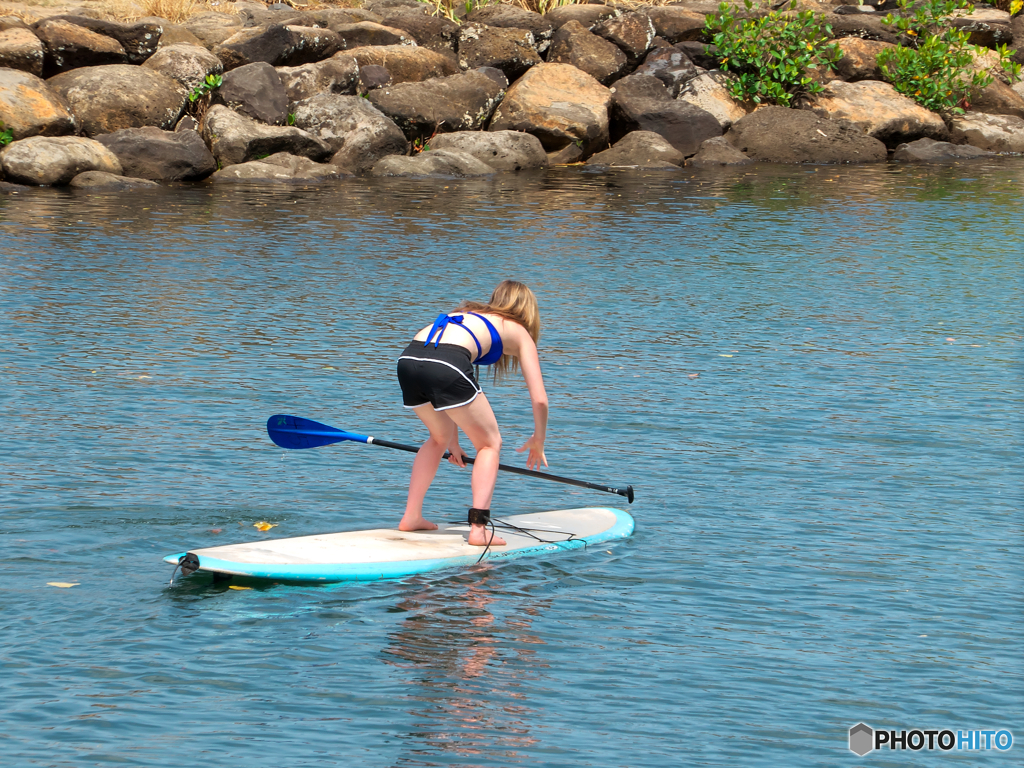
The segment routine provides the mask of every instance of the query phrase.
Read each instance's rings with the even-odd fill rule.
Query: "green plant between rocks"
[[[0,148],[11,144],[14,140],[12,128],[6,128],[3,121],[0,121]]]
[[[808,10],[784,14],[772,10],[759,17],[738,18],[735,7],[724,2],[719,5],[719,12],[708,16],[705,29],[716,47],[721,69],[736,74],[730,85],[731,94],[740,101],[767,102],[789,107],[794,96],[821,92],[822,86],[808,72],[819,67],[829,68],[842,55],[838,45],[831,40],[832,31],[823,15]],[[744,0],[747,12],[755,8],[752,0]]]
[[[218,88],[223,84],[223,80],[220,75],[208,74],[204,80],[190,92],[188,97],[190,102],[194,103],[199,99],[209,94],[214,90]]]
[[[878,55],[877,62],[884,76],[896,90],[928,109],[939,113],[962,114],[969,105],[971,92],[990,86],[994,78],[989,71],[976,65],[976,58],[990,50],[969,43],[970,33],[953,25],[954,18],[972,13],[975,6],[956,0],[899,0],[900,15],[888,14],[881,22],[903,35],[903,43]],[[998,64],[1012,80],[1019,79],[1021,66],[1009,59],[1013,52],[1004,44],[993,50],[998,59]]]

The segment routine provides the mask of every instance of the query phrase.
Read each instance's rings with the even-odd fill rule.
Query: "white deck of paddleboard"
[[[300,537],[268,540],[189,550],[203,561],[209,559],[241,566],[250,565],[352,565],[403,561],[459,559],[482,553],[483,547],[468,545],[469,524],[441,524],[437,531],[403,532],[395,528],[320,534]],[[527,528],[545,542],[560,542],[572,538],[587,540],[616,527],[623,513],[607,508],[581,508],[508,516],[500,518],[520,527]],[[508,544],[489,549],[495,554],[536,547],[543,542],[526,535],[499,527],[495,530]]]

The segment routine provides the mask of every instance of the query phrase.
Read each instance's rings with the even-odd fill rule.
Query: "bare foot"
[[[437,525],[428,521],[420,515],[414,518],[403,517],[398,526],[399,530],[407,532],[426,530],[437,530]]]
[[[472,525],[468,540],[468,544],[475,546],[485,546],[489,544],[492,546],[504,546],[507,542],[496,535],[492,535],[491,531],[483,525]]]

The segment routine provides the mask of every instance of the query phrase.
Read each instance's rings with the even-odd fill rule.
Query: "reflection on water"
[[[351,180],[319,189],[197,186],[110,194],[38,189],[0,197],[0,402],[5,423],[0,462],[0,725],[5,766],[174,765],[211,758],[224,765],[509,766],[832,765],[845,758],[849,726],[989,728],[1020,722],[1021,507],[1022,234],[1016,202],[1024,191],[1024,162],[949,167],[771,168],[711,173],[602,174],[568,169],[474,180]],[[171,588],[162,555],[192,547],[394,524],[402,508],[410,458],[356,444],[280,452],[264,436],[267,414],[289,412],[406,443],[423,438],[418,420],[401,409],[392,366],[414,329],[463,298],[483,298],[505,276],[527,281],[540,296],[544,325],[540,346],[553,413],[547,454],[554,473],[637,488],[635,536],[611,547],[394,582],[324,587],[179,577]],[[500,478],[493,507],[518,512],[609,503],[619,499],[517,477]],[[485,382],[509,446],[522,444],[532,423],[524,388]],[[468,506],[468,473],[444,466],[427,500],[429,515],[452,520]],[[926,753],[907,753],[900,765],[931,765]]]

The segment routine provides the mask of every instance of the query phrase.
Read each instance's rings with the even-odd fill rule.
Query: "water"
[[[760,168],[716,175],[596,175],[567,170],[478,181],[348,182],[329,189],[199,187],[113,195],[41,190],[0,197],[0,399],[5,425],[0,464],[0,744],[4,766],[325,766],[813,766],[857,763],[846,747],[847,729],[861,720],[880,728],[1011,728],[1022,739],[1022,474],[1022,161],[966,167]],[[166,553],[236,541],[370,527],[398,521],[410,460],[405,454],[354,444],[289,453],[271,446],[262,428],[268,415],[285,411],[406,443],[426,436],[401,405],[392,365],[413,331],[464,297],[483,299],[504,276],[522,279],[537,290],[543,311],[542,358],[552,405],[550,471],[597,482],[635,485],[637,533],[628,541],[590,551],[382,583],[314,587],[251,583],[239,591],[199,573],[167,587]],[[493,505],[496,512],[619,503],[618,497],[503,475]],[[513,462],[532,425],[524,386],[488,386]],[[445,466],[428,498],[428,510],[443,520],[461,516],[469,503],[467,474]],[[860,762],[877,766],[935,764],[938,754],[885,751]],[[1012,752],[942,754],[959,765],[1009,764]]]

